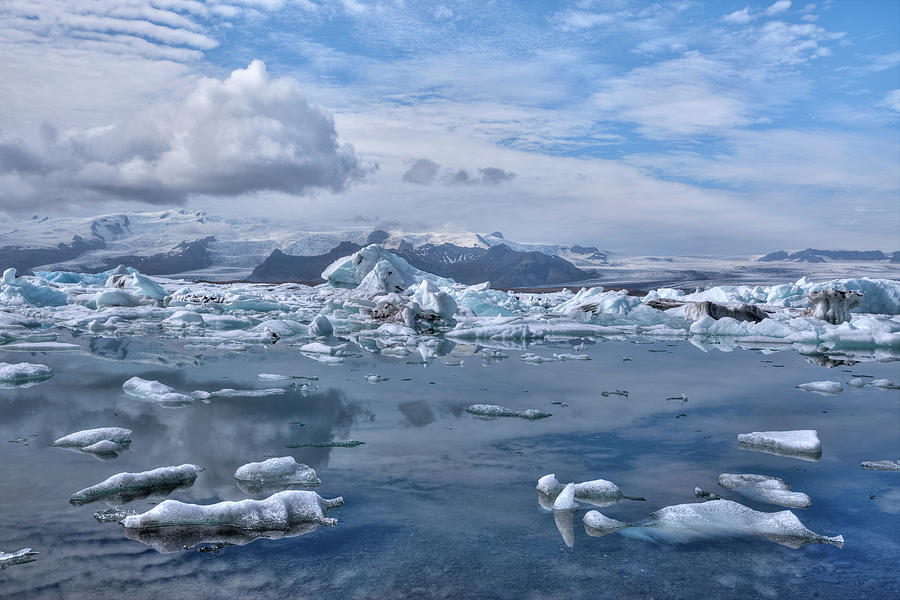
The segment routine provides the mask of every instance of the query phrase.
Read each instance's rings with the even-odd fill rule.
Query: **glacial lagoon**
[[[582,338],[490,348],[445,340],[431,354],[398,356],[355,351],[338,365],[313,360],[286,344],[248,344],[228,350],[160,336],[103,337],[86,333],[57,340],[79,346],[77,350],[50,352],[0,351],[0,361],[41,363],[53,369],[53,377],[39,384],[0,389],[0,427],[4,490],[0,498],[0,538],[4,552],[30,548],[39,554],[0,570],[1,598],[243,597],[392,598],[776,598],[895,597],[900,595],[900,473],[862,469],[861,462],[900,457],[900,391],[847,382],[899,378],[898,365],[889,354],[872,361],[804,355],[786,346],[779,351],[636,337]],[[143,513],[167,498],[204,505],[228,500],[265,499],[272,491],[241,489],[232,475],[246,463],[287,456],[313,468],[322,483],[316,490],[323,498],[343,497],[343,505],[328,512],[338,524],[267,535],[168,532],[163,539],[130,534],[117,522],[98,522],[93,514],[111,509]],[[682,539],[624,534],[590,536],[581,521],[591,509],[624,523],[642,523],[662,507],[697,502],[695,487],[766,513],[790,510],[814,533],[844,538],[843,546],[813,543],[793,548],[759,536],[702,532]],[[193,483],[124,502],[115,499],[72,505],[69,496],[114,474],[188,463],[203,466]],[[536,492],[537,479],[551,472],[563,483],[606,479],[634,498],[598,508],[585,503],[575,510],[569,546]],[[811,507],[786,509],[717,485],[720,473],[752,473],[780,478],[812,500]],[[738,434],[776,430],[816,430],[823,450],[816,461],[740,448]],[[122,384],[133,377],[160,382],[180,392],[284,388],[284,393],[253,397],[215,396],[169,407],[124,393]],[[98,427],[130,428],[132,441],[116,455],[97,455],[49,445],[65,434]],[[478,416],[465,411],[473,403],[552,413],[537,420]],[[795,386],[824,379],[842,383],[842,393],[808,392]],[[590,359],[545,362],[521,359],[576,353]]]

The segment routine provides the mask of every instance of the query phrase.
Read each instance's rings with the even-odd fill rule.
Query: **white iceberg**
[[[814,381],[797,385],[796,387],[801,390],[830,395],[841,393],[843,390],[841,383],[833,381]]]
[[[489,417],[508,417],[521,418],[529,420],[534,420],[541,419],[552,416],[551,413],[540,411],[535,409],[519,410],[498,405],[480,404],[475,404],[467,407],[465,411],[476,416]]]
[[[810,460],[819,460],[822,453],[822,447],[816,430],[792,430],[788,431],[774,431],[754,432],[746,434],[738,434],[739,447],[746,449],[762,451],[774,454]]]
[[[169,386],[153,380],[146,380],[139,377],[133,377],[122,384],[122,387],[124,392],[133,397],[171,407],[178,406],[183,406],[192,403],[194,399],[188,395],[179,393]]]
[[[0,569],[4,569],[10,566],[18,564],[22,564],[34,561],[39,553],[34,551],[30,548],[26,548],[13,552],[6,552],[0,551]]]
[[[25,387],[45,381],[53,376],[54,373],[52,369],[46,365],[23,362],[24,363],[10,363],[0,362],[0,388],[5,387]],[[0,346],[0,348],[6,349],[6,346]]]
[[[234,477],[242,489],[256,491],[272,487],[293,486],[316,487],[322,484],[313,468],[301,463],[297,463],[293,457],[288,456],[268,459],[264,461],[245,464],[235,471]]]
[[[735,491],[749,498],[763,501],[773,504],[790,508],[808,508],[813,503],[807,494],[792,491],[790,486],[782,479],[774,477],[756,474],[734,474],[724,473],[719,476],[718,481],[719,486]]]
[[[155,493],[162,493],[167,494],[177,488],[192,485],[202,468],[191,464],[184,464],[179,466],[162,467],[148,471],[136,473],[119,473],[97,484],[81,490],[72,495],[69,500],[71,504],[80,505],[89,503],[102,498],[117,497],[125,501],[143,497]]]
[[[57,439],[50,445],[64,447],[72,447],[84,449],[104,441],[110,442],[119,446],[130,443],[131,439],[132,430],[118,427],[105,427],[79,431]]]
[[[563,487],[553,504],[553,511],[564,510],[573,510],[578,508],[578,506],[575,502],[575,483],[569,483]]]

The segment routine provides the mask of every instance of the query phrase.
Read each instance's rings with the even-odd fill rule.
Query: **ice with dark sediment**
[[[860,464],[863,469],[879,471],[900,471],[900,460],[879,460],[877,461],[865,461]]]
[[[150,402],[154,402],[167,407],[179,407],[191,404],[194,400],[191,396],[176,392],[173,388],[158,381],[150,380],[146,380],[139,377],[133,377],[123,383],[122,389],[125,393],[133,397]]]
[[[86,504],[100,499],[113,498],[119,499],[125,502],[155,494],[161,494],[166,495],[175,489],[192,485],[202,467],[191,464],[163,467],[139,473],[121,473],[112,476],[102,482],[79,491],[70,497],[70,503],[77,505]]]
[[[818,534],[810,530],[789,510],[771,513],[754,510],[739,503],[727,500],[713,500],[705,502],[682,504],[665,507],[652,513],[648,521],[638,524],[612,523],[612,529],[628,537],[673,543],[686,543],[726,537],[745,536],[759,536],[790,548],[796,549],[811,543],[843,546],[844,540],[842,535],[831,537]],[[597,511],[590,511],[583,517],[587,526],[598,525],[597,530],[603,532],[605,526],[610,527],[605,516]]]
[[[782,456],[815,461],[820,459],[822,454],[822,447],[816,430],[791,430],[787,431],[773,431],[755,432],[737,435],[739,448],[765,452]]]
[[[695,497],[699,500],[703,501],[718,500],[723,498],[717,493],[704,490],[698,487],[695,487],[694,492]]]
[[[484,404],[475,404],[468,406],[465,410],[466,412],[477,416],[486,417],[503,417],[520,418],[528,420],[538,420],[552,416],[552,414],[535,409],[519,410],[498,405]]]
[[[14,552],[6,552],[0,551],[0,569],[4,569],[11,566],[35,561],[39,553],[34,551],[30,548],[24,548]]]
[[[21,363],[12,363],[0,362],[0,389],[4,388],[23,387],[30,387],[51,378],[54,374],[52,369],[45,365],[25,362]],[[7,349],[9,346],[0,346],[0,348]]]
[[[790,486],[782,479],[770,476],[755,474],[736,474],[722,473],[718,479],[718,483],[722,488],[733,490],[748,498],[790,508],[807,508],[813,504],[809,496],[800,492],[792,492]]]
[[[313,488],[319,486],[321,482],[313,468],[301,463],[297,463],[293,457],[288,456],[268,459],[264,461],[248,463],[238,468],[234,473],[234,477],[240,487],[247,492],[254,493],[271,488],[283,488],[293,486],[302,486],[308,488]]]
[[[841,383],[833,381],[814,381],[797,385],[796,387],[802,390],[821,394],[830,395],[841,393],[843,390]]]

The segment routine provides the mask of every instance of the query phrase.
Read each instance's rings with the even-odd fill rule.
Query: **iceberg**
[[[4,569],[12,565],[23,564],[35,561],[36,557],[39,553],[34,551],[30,548],[25,548],[17,551],[8,553],[6,552],[0,551],[0,569]]]
[[[708,301],[685,304],[683,312],[686,318],[692,321],[695,321],[703,317],[708,317],[717,320],[727,317],[742,322],[751,322],[758,323],[769,316],[765,311],[755,305],[745,304],[740,304],[731,306]]]
[[[157,381],[143,379],[139,377],[133,377],[124,383],[122,387],[124,392],[131,396],[142,400],[159,403],[160,405],[168,407],[178,407],[188,405],[195,400],[190,396],[179,393],[169,386]]]
[[[477,416],[488,417],[508,417],[521,418],[529,420],[536,420],[546,418],[552,416],[552,414],[534,409],[521,410],[513,409],[498,405],[481,404],[469,405],[465,410],[466,412]]]
[[[872,386],[877,388],[884,389],[889,389],[893,390],[900,389],[900,385],[889,379],[874,379],[871,383]]]
[[[0,283],[0,304],[12,306],[30,305],[37,307],[57,307],[66,306],[68,302],[67,294],[52,286],[45,280],[38,278],[16,277],[16,268],[8,268],[3,273]],[[38,280],[38,284],[32,283],[31,279]]]
[[[840,535],[832,537],[820,535],[810,530],[790,511],[771,513],[756,511],[739,503],[727,500],[712,500],[706,502],[674,505],[663,508],[651,514],[647,522],[640,524],[624,524],[608,518],[597,511],[591,511],[584,516],[585,524],[603,534],[618,531],[629,537],[659,541],[684,543],[701,540],[735,536],[759,536],[795,550],[807,544],[830,544],[841,548],[845,540]]]
[[[153,494],[162,494],[167,495],[174,489],[191,486],[202,468],[191,464],[185,464],[178,466],[162,467],[148,471],[136,473],[120,473],[109,478],[100,483],[78,491],[70,497],[69,502],[75,505],[83,505],[100,499],[114,497],[126,502]]]
[[[578,508],[578,506],[575,502],[575,483],[569,483],[563,487],[554,501],[552,507],[554,511],[558,511],[573,510]]]
[[[829,381],[817,381],[801,384],[795,387],[799,389],[826,395],[832,395],[840,393],[843,391],[843,387],[839,382]]]
[[[117,446],[128,445],[131,441],[132,430],[118,427],[105,427],[79,431],[60,438],[51,443],[52,446],[86,449],[104,441],[109,442]],[[90,451],[97,451],[96,447],[95,449]]]
[[[314,337],[327,337],[333,335],[334,331],[333,325],[325,315],[320,314],[315,316],[309,326],[309,333]]]
[[[315,470],[305,464],[297,463],[293,457],[288,456],[268,459],[261,462],[248,463],[240,467],[235,471],[234,476],[240,487],[249,493],[255,493],[264,489],[276,487],[302,486],[312,488],[320,485],[321,481],[317,476]]]
[[[616,484],[608,480],[599,479],[572,484],[572,493],[575,500],[601,507],[609,506],[623,499],[642,501],[646,498],[625,496]],[[564,491],[565,487],[556,479],[555,474],[548,474],[539,479],[536,489],[547,498],[538,498],[542,505]]]
[[[809,301],[812,307],[812,316],[817,319],[823,320],[834,325],[838,325],[851,320],[850,311],[862,303],[863,294],[856,291],[837,290],[832,288],[809,292]]]
[[[761,451],[778,455],[816,461],[821,458],[822,448],[816,430],[794,430],[790,431],[775,431],[755,432],[737,435],[739,447],[745,449]]]
[[[43,364],[25,363],[10,363],[0,362],[0,388],[17,387],[29,387],[45,381],[53,376],[54,372],[51,368]],[[5,345],[0,347],[6,349]]]
[[[881,460],[879,461],[866,461],[861,463],[862,469],[881,471],[900,471],[900,460]]]
[[[723,488],[733,490],[749,498],[763,501],[773,504],[790,508],[808,508],[812,503],[811,499],[806,494],[791,491],[791,487],[782,479],[769,476],[754,474],[734,474],[724,473],[719,476],[718,483]]]
[[[583,522],[585,526],[586,533],[593,537],[601,537],[632,526],[630,524],[610,518],[595,510],[587,512],[583,518]]]

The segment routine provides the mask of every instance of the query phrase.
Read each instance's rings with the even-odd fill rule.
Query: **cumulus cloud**
[[[332,115],[306,102],[297,82],[290,78],[272,79],[261,61],[254,61],[245,69],[236,70],[224,80],[202,78],[192,92],[181,101],[155,105],[122,124],[57,132],[48,126],[34,141],[0,140],[0,176],[4,181],[6,193],[0,201],[7,210],[66,201],[84,202],[119,199],[159,203],[179,203],[191,195],[234,196],[266,190],[306,195],[322,189],[339,192],[370,170],[356,156],[352,145],[339,143]]]
[[[402,176],[403,181],[423,185],[429,185],[436,179],[440,165],[428,159],[417,159]]]
[[[748,7],[745,8],[731,13],[722,17],[722,20],[729,23],[738,24],[748,24],[753,18],[749,11]]]
[[[775,2],[766,9],[765,14],[768,16],[772,16],[783,12],[789,9],[791,5],[791,0],[778,0]]]
[[[509,181],[515,178],[515,173],[505,171],[502,169],[494,167],[486,167],[478,170],[478,175],[472,175],[465,169],[461,169],[449,175],[447,179],[448,183],[464,185],[497,185],[501,183]]]

